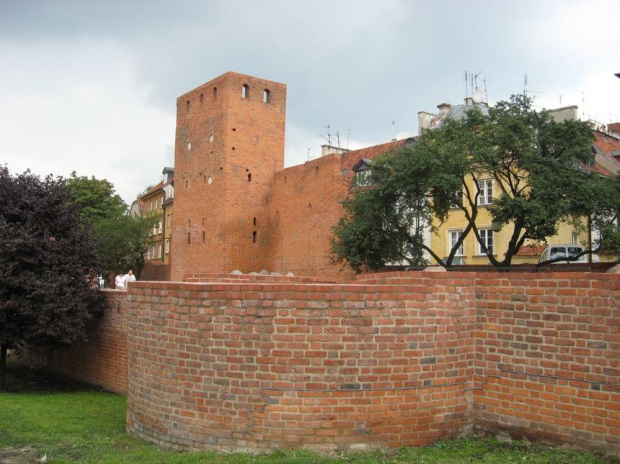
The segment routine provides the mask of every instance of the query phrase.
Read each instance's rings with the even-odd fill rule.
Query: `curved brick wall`
[[[567,272],[540,274],[518,273],[441,273],[421,272],[361,276],[356,284],[343,285],[292,281],[267,282],[246,280],[211,283],[135,283],[128,293],[128,353],[128,432],[168,447],[259,451],[279,447],[311,448],[317,450],[352,449],[422,444],[474,430],[520,436],[552,443],[570,443],[597,450],[620,453],[620,275]]]
[[[130,290],[128,409],[128,431],[166,446],[239,450],[263,450],[276,447],[307,447],[320,450],[417,445],[470,431],[473,425],[473,399],[474,309],[469,303],[475,296],[467,281],[449,278],[436,279],[436,273],[412,286],[383,285],[269,284],[186,284],[139,282]]]

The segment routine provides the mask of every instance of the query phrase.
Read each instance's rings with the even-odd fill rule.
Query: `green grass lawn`
[[[125,434],[126,399],[118,395],[97,391],[73,384],[59,382],[12,367],[9,371],[6,393],[0,393],[0,463],[32,463],[46,455],[47,462],[148,463],[379,463],[552,463],[560,464],[581,463],[619,464],[620,459],[547,447],[529,446],[519,443],[501,443],[495,440],[470,438],[438,443],[422,448],[405,448],[383,452],[348,454],[337,456],[325,456],[303,451],[280,451],[265,455],[231,454],[207,452],[197,453],[167,451]]]

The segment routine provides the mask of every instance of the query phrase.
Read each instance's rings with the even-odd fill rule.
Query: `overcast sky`
[[[439,102],[460,103],[467,94],[463,71],[479,73],[478,84],[492,103],[523,91],[525,79],[537,106],[551,108],[577,104],[581,115],[605,123],[620,121],[620,80],[613,75],[620,72],[620,48],[617,41],[620,1],[549,1],[325,0],[201,1],[125,0],[0,0],[0,163],[6,163],[11,171],[68,176],[74,169],[78,174],[109,179],[128,204],[146,187],[159,181],[164,166],[173,166],[176,97],[225,72],[236,71],[288,84],[286,166],[295,165],[318,156],[327,125],[341,136],[341,145],[356,148],[386,142],[401,131],[417,135],[417,113],[421,110],[433,112]]]

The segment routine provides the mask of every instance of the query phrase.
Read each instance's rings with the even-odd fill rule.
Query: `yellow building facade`
[[[499,190],[491,177],[482,176],[478,179],[480,194],[478,199],[476,225],[485,244],[498,261],[502,261],[514,231],[514,225],[508,224],[500,228],[494,227],[492,217],[488,208],[499,195]],[[511,264],[537,263],[541,253],[547,245],[560,244],[574,244],[587,245],[588,241],[587,225],[584,220],[583,227],[575,228],[574,225],[563,223],[559,225],[557,234],[547,239],[546,245],[527,241],[517,255],[513,256]],[[435,218],[433,225],[437,228],[436,232],[431,234],[431,247],[434,252],[445,261],[449,255],[452,248],[466,229],[468,222],[463,211],[456,207],[451,210],[448,218],[443,224]],[[464,240],[454,257],[453,264],[474,265],[490,265],[489,259],[483,251],[472,229]],[[472,178],[468,177],[466,181],[470,192],[476,192],[477,189]],[[433,264],[438,264],[435,260],[431,260]]]

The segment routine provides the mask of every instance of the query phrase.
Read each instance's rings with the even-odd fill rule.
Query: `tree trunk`
[[[0,391],[5,391],[6,367],[6,361],[8,348],[8,344],[0,344]]]

